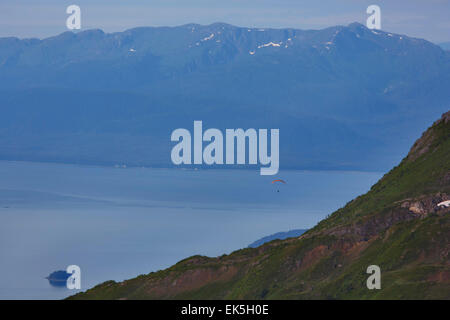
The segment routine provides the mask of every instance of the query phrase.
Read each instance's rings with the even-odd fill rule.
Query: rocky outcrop
[[[435,213],[443,214],[450,211],[443,207],[437,205],[442,202],[450,199],[450,197],[445,193],[439,193],[434,196],[427,196],[420,199],[402,201],[401,208],[408,208],[409,211],[418,215],[424,216],[428,214]]]

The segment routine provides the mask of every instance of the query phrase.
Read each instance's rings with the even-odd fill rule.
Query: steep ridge
[[[450,207],[438,206],[440,202],[450,200],[450,112],[447,112],[423,134],[400,164],[388,173],[365,194],[352,201],[300,237],[269,242],[257,248],[248,248],[215,258],[196,256],[186,259],[167,269],[118,283],[110,280],[75,296],[71,299],[301,299],[448,299],[450,295]],[[366,270],[369,265],[377,265],[381,268],[382,284],[381,290],[368,290],[366,286]]]

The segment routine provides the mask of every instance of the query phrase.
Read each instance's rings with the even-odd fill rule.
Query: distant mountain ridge
[[[129,165],[170,166],[170,133],[177,128],[190,128],[194,120],[203,120],[205,127],[228,128],[280,128],[280,168],[385,170],[397,162],[419,132],[450,105],[450,53],[427,41],[370,29],[358,23],[315,30],[242,28],[221,23],[205,26],[192,24],[176,27],[144,27],[108,34],[96,29],[76,33],[68,32],[42,40],[34,39],[0,38],[0,112],[0,159],[67,162],[112,165],[120,162]]]
[[[253,242],[247,247],[251,248],[255,248],[268,242],[275,240],[282,240],[293,237],[297,237],[306,232],[308,230],[306,229],[296,229],[285,232],[280,232],[267,236],[264,237]]]

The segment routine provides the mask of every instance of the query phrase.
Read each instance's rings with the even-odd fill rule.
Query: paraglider
[[[277,180],[273,180],[272,183],[272,184],[279,183],[286,184],[286,182],[284,180],[280,179],[275,179]],[[278,192],[280,192],[278,188],[277,191]]]

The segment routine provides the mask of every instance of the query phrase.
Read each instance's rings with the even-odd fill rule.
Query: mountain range
[[[399,164],[386,174],[365,194],[351,201],[299,237],[272,241],[255,248],[247,248],[215,258],[196,256],[188,258],[167,269],[143,275],[122,282],[108,281],[69,299],[450,299],[450,114],[450,110],[431,126],[414,144],[407,155]],[[367,268],[374,265],[381,269],[381,289],[368,289],[366,282],[369,277]]]
[[[280,128],[280,168],[386,170],[399,161],[417,135],[450,106],[450,53],[428,41],[378,30],[370,30],[358,23],[319,30],[265,29],[238,27],[222,23],[215,23],[207,26],[192,24],[175,27],[142,27],[115,33],[91,30],[76,33],[68,32],[45,39],[0,38],[0,159],[139,166],[170,166],[171,132],[177,128],[192,129],[193,120],[202,120],[205,128]]]

